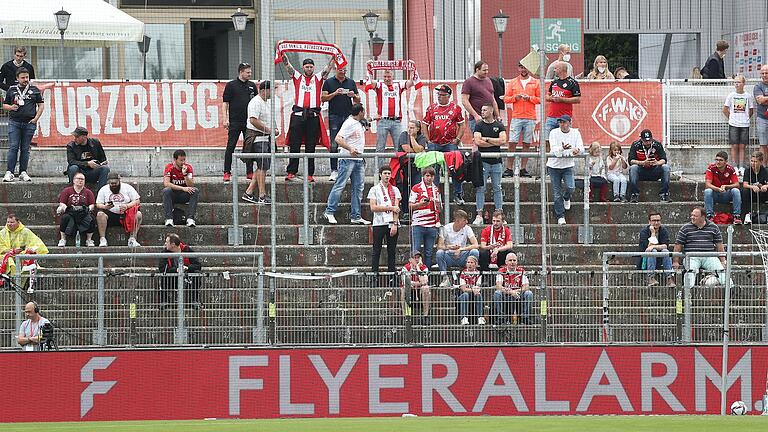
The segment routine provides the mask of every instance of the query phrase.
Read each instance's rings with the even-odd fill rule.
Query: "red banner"
[[[643,414],[719,414],[721,349],[717,347],[534,347],[466,348],[203,350],[103,351],[44,353],[9,353],[0,355],[3,389],[19,388],[20,380],[32,380],[36,403],[29,407],[28,390],[4,391],[0,397],[0,422],[164,419],[393,416],[408,413],[427,415]],[[732,347],[729,355],[727,401],[744,400],[749,410],[761,410],[768,363],[768,346]]]
[[[70,135],[77,125],[85,127],[106,146],[181,147],[210,146],[225,147],[228,133],[223,126],[222,96],[225,82],[179,82],[99,82],[35,83],[41,88],[45,102],[44,109],[34,141],[41,146],[63,146],[72,139]],[[582,102],[574,106],[574,127],[579,128],[586,144],[596,140],[605,145],[614,140],[627,144],[636,139],[642,129],[648,128],[661,140],[663,129],[662,85],[657,82],[610,83],[594,82],[581,82]],[[402,98],[403,128],[410,119],[422,119],[427,107],[435,100],[434,88],[443,82],[432,81],[419,89],[409,89]],[[273,90],[279,131],[287,132],[293,101],[292,83],[280,81]],[[361,99],[369,115],[375,118],[376,108],[375,92],[361,90]],[[366,138],[368,146],[376,146],[376,122]],[[461,82],[446,82],[454,88],[453,99],[460,100]],[[468,130],[462,140],[467,144],[471,143],[471,134]]]

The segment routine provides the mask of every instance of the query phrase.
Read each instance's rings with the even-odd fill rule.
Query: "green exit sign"
[[[537,46],[544,49],[546,53],[556,53],[560,44],[569,45],[572,53],[578,53],[582,51],[582,43],[581,18],[544,18],[544,33],[543,48],[540,39],[540,19],[530,19],[530,42],[531,46]]]

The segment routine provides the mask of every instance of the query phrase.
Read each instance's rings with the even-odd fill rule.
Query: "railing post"
[[[183,263],[183,257],[180,253],[178,256],[179,261],[177,279],[177,327],[175,337],[175,344],[186,344],[188,340],[187,337],[187,330],[185,326],[185,300],[184,283],[185,271]]]
[[[450,177],[448,172],[447,165],[444,165],[445,169],[443,172],[444,198],[445,218],[445,222],[443,225],[450,223],[451,219],[450,207],[451,207],[450,183],[449,178]],[[433,252],[433,261],[435,258],[435,252]],[[418,248],[421,245],[417,245]]]
[[[691,342],[692,338],[692,318],[691,291],[694,280],[695,282],[695,277],[691,278],[688,277],[688,270],[690,262],[690,258],[686,256],[683,261],[684,262],[683,279],[683,306],[684,312],[683,335],[683,342]]]
[[[93,338],[93,342],[95,345],[106,346],[105,314],[105,287],[103,257],[98,257],[97,284],[97,328],[94,333]]]
[[[312,244],[312,239],[310,235],[309,218],[309,196],[308,161],[306,154],[303,158],[303,171],[304,175],[303,188],[303,221],[302,236],[301,234],[299,244],[308,245]],[[273,225],[272,229],[274,229]]]
[[[520,178],[519,176],[521,163],[520,158],[515,156],[514,159],[514,229],[513,234],[514,244],[519,245],[524,243],[524,235],[523,228],[520,223]]]
[[[579,226],[579,241],[584,244],[587,245],[592,243],[592,231],[590,226],[589,215],[590,202],[589,198],[591,186],[590,181],[590,171],[587,159],[585,157],[585,173],[583,183],[584,184],[583,191],[583,203],[584,207],[583,212],[583,226]]]
[[[229,245],[241,245],[243,241],[242,229],[239,225],[239,201],[238,192],[237,163],[240,159],[239,155],[238,157],[234,158],[235,162],[234,167],[231,171],[232,198],[233,216],[233,227],[228,232],[228,241]]]
[[[253,334],[253,344],[264,344],[266,341],[266,335],[264,321],[264,262],[263,255],[259,255],[258,258],[257,292],[256,323]]]
[[[610,256],[603,254],[602,264],[603,280],[603,288],[602,292],[603,298],[603,334],[605,343],[609,343],[613,342],[612,329],[610,326],[609,303],[609,299],[610,295],[608,275],[609,265],[608,261]]]
[[[24,317],[23,310],[24,306],[22,303],[23,299],[22,299],[20,290],[21,288],[21,260],[17,255],[14,259],[16,267],[16,273],[15,278],[17,286],[20,289],[15,290],[15,327],[11,334],[11,346],[16,347],[18,345],[16,337]]]

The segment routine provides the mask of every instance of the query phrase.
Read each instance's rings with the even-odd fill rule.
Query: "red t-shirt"
[[[463,115],[460,108],[455,103],[451,102],[446,105],[441,105],[434,103],[429,106],[422,121],[428,125],[429,135],[429,141],[438,144],[448,144],[457,138],[458,125],[464,121]]]
[[[730,164],[726,164],[724,171],[720,171],[714,162],[707,167],[705,174],[705,178],[711,182],[713,186],[720,187],[724,185],[729,185],[734,183],[738,183],[738,176],[735,171],[735,170]]]
[[[513,269],[508,269],[507,266],[503,266],[498,270],[497,281],[502,280],[502,285],[508,287],[512,287],[515,289],[521,288],[523,285],[528,283],[528,279],[523,272],[525,272],[523,267],[519,266]]]
[[[171,182],[176,185],[183,186],[187,186],[187,178],[193,178],[193,170],[192,165],[185,163],[180,171],[173,162],[166,165],[164,172],[164,177],[170,177]]]
[[[79,193],[75,191],[74,186],[71,186],[63,189],[59,196],[59,203],[65,203],[68,207],[73,206],[89,206],[95,204],[95,197],[92,191],[87,188],[83,188]]]
[[[440,226],[440,214],[438,211],[438,205],[432,200],[436,198],[437,204],[441,204],[441,197],[439,188],[433,184],[428,186],[422,181],[412,187],[409,199],[409,203],[418,203],[424,200],[431,201],[428,206],[411,212],[411,226],[437,227]]]
[[[483,241],[487,245],[492,246],[496,245],[498,246],[502,246],[513,240],[512,239],[511,232],[509,228],[505,226],[500,229],[494,229],[493,225],[484,228],[481,233],[480,240],[482,244]]]
[[[573,77],[568,77],[565,79],[556,79],[551,82],[548,92],[551,96],[570,98],[571,97],[581,96],[579,84]],[[568,115],[573,117],[573,104],[560,102],[550,102],[547,114],[548,117],[558,118],[563,115]]]
[[[428,269],[426,265],[422,263],[419,263],[418,268],[414,271],[412,268],[410,261],[403,266],[403,271],[407,272],[411,272],[411,282],[419,282],[419,277],[422,276],[427,275]]]

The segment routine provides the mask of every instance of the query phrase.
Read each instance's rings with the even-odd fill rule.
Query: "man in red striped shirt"
[[[395,81],[393,71],[386,69],[383,73],[383,81],[373,81],[370,87],[375,90],[377,101],[377,135],[376,152],[383,152],[386,150],[387,134],[391,135],[393,144],[393,148],[396,148],[396,141],[399,137],[402,131],[401,119],[402,121],[401,105],[402,101],[401,97],[406,89],[414,86],[413,80],[401,80]]]
[[[424,262],[428,268],[432,266],[433,251],[440,225],[440,214],[442,210],[441,194],[439,188],[434,185],[435,170],[430,167],[422,169],[422,181],[412,187],[409,202],[412,218],[411,222],[412,228],[412,250],[419,250],[424,244]]]

